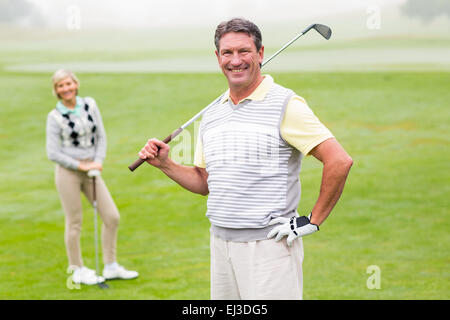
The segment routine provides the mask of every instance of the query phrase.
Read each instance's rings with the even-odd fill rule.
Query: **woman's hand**
[[[78,170],[86,172],[90,170],[97,170],[101,171],[102,169],[102,164],[95,162],[91,161],[93,162],[80,162],[79,167],[78,165]]]

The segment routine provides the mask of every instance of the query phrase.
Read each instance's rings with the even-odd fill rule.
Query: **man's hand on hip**
[[[287,241],[288,246],[292,246],[291,245],[294,239],[308,235],[313,233],[319,230],[318,226],[310,223],[311,213],[308,218],[305,216],[288,218],[280,217],[276,218],[270,221],[269,225],[272,225],[281,223],[281,225],[276,227],[269,232],[266,238],[272,238],[276,235],[275,241],[278,241],[284,237],[284,236],[288,236]]]

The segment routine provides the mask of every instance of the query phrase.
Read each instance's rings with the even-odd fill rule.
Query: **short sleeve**
[[[199,129],[197,140],[194,157],[194,165],[201,168],[206,168],[205,158],[204,157],[203,146],[200,131]]]
[[[304,99],[298,96],[294,96],[287,105],[280,129],[281,137],[287,142],[305,155],[306,155],[315,147],[322,142],[330,138],[334,137],[328,128],[320,122],[320,121],[309,107]]]

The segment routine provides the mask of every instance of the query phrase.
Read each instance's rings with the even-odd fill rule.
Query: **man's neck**
[[[261,75],[258,80],[254,82],[245,88],[239,87],[233,88],[235,87],[230,86],[230,97],[232,101],[235,105],[237,104],[243,99],[249,96],[260,84],[264,79],[264,76]]]

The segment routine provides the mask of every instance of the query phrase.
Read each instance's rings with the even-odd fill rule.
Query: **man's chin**
[[[237,85],[246,83],[248,80],[248,78],[245,72],[241,72],[243,73],[235,73],[237,74],[232,73],[228,74],[227,79],[228,77],[228,82],[231,84]]]

